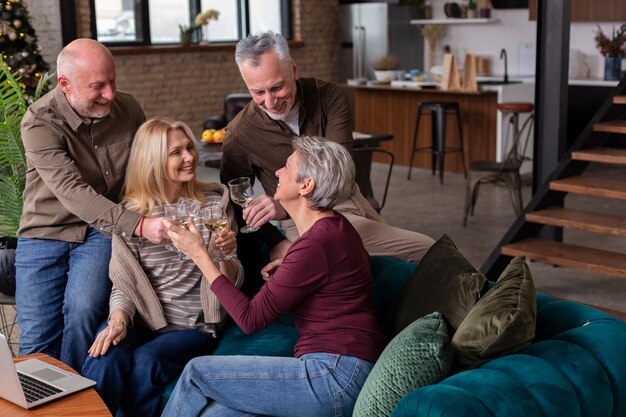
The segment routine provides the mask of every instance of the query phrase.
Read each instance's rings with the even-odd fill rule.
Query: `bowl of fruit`
[[[205,143],[222,143],[225,135],[225,128],[220,129],[205,129],[202,133],[201,140]]]

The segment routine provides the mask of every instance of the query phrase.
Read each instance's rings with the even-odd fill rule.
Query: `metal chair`
[[[373,153],[378,153],[384,155],[388,158],[388,167],[385,185],[381,202],[379,203],[373,195],[373,191],[370,179],[371,169],[364,170],[359,167],[357,169],[355,181],[356,181],[363,194],[374,208],[379,214],[385,205],[389,187],[392,172],[395,160],[394,154],[388,150],[376,148],[368,148],[366,149],[353,149],[353,153],[355,157],[355,162],[358,161],[358,153],[368,153],[369,164],[371,165],[371,158]]]
[[[473,215],[480,185],[487,183],[503,183],[508,186],[511,200],[516,215],[522,214],[523,204],[521,189],[522,184],[521,180],[520,168],[525,159],[525,155],[534,125],[534,105],[530,103],[499,103],[496,108],[504,113],[510,113],[509,123],[513,126],[513,138],[510,149],[505,160],[501,162],[489,161],[475,161],[470,164],[466,188],[463,223],[465,227],[467,223],[467,218],[469,214]],[[519,121],[520,113],[532,113],[519,129]],[[525,139],[521,140],[524,133],[526,134]]]
[[[4,294],[0,292],[0,333],[5,335],[9,346],[14,356],[17,356],[19,349],[19,342],[15,337],[14,332],[17,328],[17,314],[15,297]],[[6,311],[11,309],[14,311]]]

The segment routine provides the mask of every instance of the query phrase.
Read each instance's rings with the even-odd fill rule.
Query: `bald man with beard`
[[[145,119],[143,111],[133,96],[115,89],[116,69],[113,57],[106,47],[92,39],[77,39],[66,46],[57,57],[58,86],[29,107],[22,121],[21,132],[27,159],[26,183],[16,259],[16,296],[19,325],[21,329],[20,350],[21,355],[42,352],[61,360],[79,371],[99,325],[106,317],[111,285],[108,276],[112,234],[141,235],[158,244],[169,239],[160,219],[142,219],[138,213],[126,210],[119,204],[127,162],[135,132]]]

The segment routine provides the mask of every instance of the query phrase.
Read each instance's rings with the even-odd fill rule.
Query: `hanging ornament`
[[[29,53],[27,51],[23,51],[22,53],[21,51],[21,55],[23,58],[27,58],[29,55]]]
[[[14,41],[17,39],[17,34],[14,32],[9,32],[8,34],[9,40]]]
[[[9,11],[12,10],[12,7],[10,3],[8,3],[7,5],[6,3],[5,9]]]
[[[16,18],[13,22],[13,26],[17,29],[19,29],[22,25],[22,24],[21,20],[17,19]]]

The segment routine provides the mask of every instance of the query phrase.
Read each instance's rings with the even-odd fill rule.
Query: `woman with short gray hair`
[[[286,314],[291,315],[300,336],[294,349],[294,357],[230,356],[207,356],[194,359],[187,364],[165,409],[163,416],[189,416],[258,415],[312,417],[351,416],[359,392],[386,342],[373,311],[370,260],[358,233],[344,216],[332,210],[337,201],[344,201],[349,195],[354,176],[354,165],[347,150],[340,145],[314,136],[294,139],[294,151],[287,160],[285,166],[276,172],[279,182],[274,197],[293,219],[300,235],[291,245],[282,261],[274,261],[262,270],[267,283],[251,300],[225,278],[211,261],[197,229],[192,226],[186,231],[166,221],[173,243],[195,262],[211,285],[211,289],[240,328],[247,334],[262,329]]]

